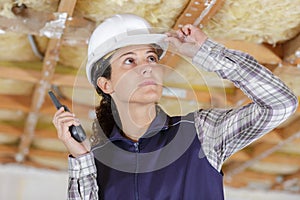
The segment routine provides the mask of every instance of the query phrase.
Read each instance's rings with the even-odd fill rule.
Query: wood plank
[[[46,164],[40,163],[32,160],[30,159],[26,160],[22,163],[22,165],[31,167],[43,169],[56,170],[60,171],[63,170],[67,170],[67,167],[61,166],[55,166],[51,165],[51,167],[48,163]]]
[[[212,16],[223,6],[224,0],[213,0],[208,3],[207,1],[203,0],[191,0],[188,4],[187,6],[181,14],[176,21],[175,25],[172,27],[175,29],[182,27],[182,25],[189,24],[193,24],[197,26],[201,23],[203,25],[205,25]]]
[[[7,63],[7,65],[4,64],[6,63],[1,63],[0,66],[0,72],[1,70],[0,78],[15,80],[21,81],[25,81],[33,83],[38,83],[41,78],[41,72],[34,69],[28,69],[23,67],[23,68],[18,67],[18,63],[15,63],[16,67],[8,67],[14,63]],[[49,80],[50,83],[54,85],[61,86],[61,85],[66,86],[73,86],[85,88],[92,88],[91,84],[88,81],[85,75],[86,74],[78,73],[78,75],[74,69],[69,69],[71,70],[57,70],[61,72],[59,72],[52,75],[53,76],[51,80]],[[39,65],[38,61],[31,64],[35,65]],[[59,66],[60,69],[64,68],[68,68],[66,67]]]
[[[251,158],[249,153],[245,151],[241,150],[242,151],[239,151],[233,154],[226,162],[226,163],[235,162],[244,162],[250,159]]]
[[[287,125],[289,126],[286,126],[278,130],[278,134],[284,139],[288,139],[288,138],[297,136],[297,134],[300,134],[300,117],[297,118],[292,122]],[[298,137],[294,138],[294,139],[298,139],[296,138]]]
[[[2,66],[0,66],[0,72],[1,70],[0,77],[2,78],[14,80],[24,81],[31,82],[35,83],[38,82],[40,76],[40,72],[34,70],[30,70],[17,68],[10,68]]]
[[[26,96],[12,95],[0,95],[0,109],[17,110],[19,110],[23,112],[28,113],[30,112],[31,97]],[[61,99],[61,103],[68,106],[71,110],[74,106],[76,112],[76,116],[80,118],[89,119],[89,118],[88,114],[89,110],[94,110],[94,108],[91,104],[91,106],[80,104],[79,104],[68,99]],[[40,109],[40,114],[47,115],[53,115],[56,111],[49,97],[47,97],[44,102],[41,108]]]
[[[59,74],[57,73],[53,75],[53,79],[51,80],[51,84],[58,86],[65,86],[87,88],[87,89],[91,88],[92,90],[92,86],[88,81],[85,75],[75,75]]]
[[[206,22],[207,24],[207,20],[213,16],[220,9],[223,4],[223,0],[212,0],[208,5],[206,0],[190,0],[190,1],[187,6],[181,14],[177,19],[175,24],[173,26],[173,30],[176,30],[184,25],[188,24],[192,24],[198,27],[201,22],[201,26],[205,25]],[[171,67],[176,66],[176,64],[180,58],[176,54],[172,53],[167,53],[164,58],[162,62],[162,64],[164,64]]]
[[[264,183],[267,185],[273,185],[276,183],[277,179],[277,175],[268,174],[260,173],[255,172],[250,170],[246,170],[237,175],[236,175],[233,177],[228,177],[224,171],[224,175],[225,173],[224,179],[225,185],[236,187],[242,187],[251,186],[248,184],[259,183]]]
[[[19,152],[17,156],[17,161],[22,162],[24,161],[25,157],[28,153],[29,149],[34,137],[35,131],[39,116],[39,112],[41,108],[45,98],[46,94],[50,87],[50,82],[53,77],[57,60],[59,56],[59,52],[61,43],[61,39],[60,37],[57,39],[53,39],[49,40],[47,47],[45,56],[43,62],[43,67],[40,80],[36,86],[34,91],[29,113],[26,122],[25,121],[24,134],[21,140],[19,146]],[[60,2],[58,9],[58,13],[66,13],[65,20],[67,16],[72,16],[76,4],[76,0],[64,0]]]
[[[0,107],[1,109],[16,110],[20,110],[20,111],[28,113],[29,111],[30,104],[31,102],[31,98],[27,96],[11,95],[0,95]]]
[[[285,66],[281,67],[278,67],[272,72],[281,79],[297,96],[300,96],[300,72],[299,68],[294,67],[290,66]]]
[[[57,38],[57,34],[62,30],[58,30],[56,34],[54,34],[53,29],[49,33],[50,24],[58,20],[57,13],[52,13],[45,11],[38,11],[34,9],[30,8],[24,9],[25,14],[20,14],[13,18],[11,18],[0,16],[0,29],[6,32],[12,32],[22,34],[27,34],[39,36],[44,36],[50,38]],[[64,45],[87,45],[87,41],[95,27],[95,23],[80,16],[75,16],[73,17],[69,17],[66,23],[66,27],[64,31],[64,35],[63,40]],[[74,4],[73,3],[74,0],[70,0],[65,3],[61,4],[62,9],[57,12],[65,12],[69,13],[71,9],[73,9]]]
[[[15,136],[21,136],[23,132],[23,129],[15,126],[4,124],[1,123],[0,126],[0,132]]]
[[[11,156],[7,157],[7,156],[2,157],[0,154],[0,163],[3,164],[15,163],[15,159]]]
[[[6,145],[0,145],[0,155],[3,156],[13,156],[17,153],[18,149],[16,146]]]
[[[281,148],[286,144],[288,144],[292,142],[300,136],[299,126],[297,122],[294,122],[293,126],[290,128],[288,134],[286,134],[286,137],[280,136],[284,139],[281,142],[276,145],[264,143],[262,147],[256,144],[254,148],[255,152],[253,153],[253,157],[246,162],[242,163],[239,167],[231,168],[227,173],[228,177],[231,177],[244,171],[249,167],[258,162],[277,151]],[[287,128],[291,126],[289,125]]]
[[[32,148],[30,150],[29,156],[36,156],[49,158],[54,159],[65,159],[65,160],[67,159],[69,154],[66,152],[60,152],[56,151],[44,150]]]
[[[243,41],[228,40],[216,39],[216,41],[222,44],[228,48],[242,51],[247,53],[253,56],[259,63],[264,64],[278,64],[282,62],[282,59],[273,51],[270,48],[263,44],[259,44]]]
[[[300,32],[297,36],[290,40],[285,43],[284,43],[283,47],[284,53],[284,59],[285,61],[290,63],[294,65],[299,65],[300,63]]]
[[[277,130],[278,129],[274,129],[274,130],[266,134],[257,141],[263,143],[276,144],[282,141],[283,139],[279,134]]]
[[[204,4],[206,4],[206,8],[205,9],[197,19],[195,20],[194,25],[202,27],[206,25],[211,18],[221,9],[225,1],[226,0],[214,0],[208,1],[206,0]]]
[[[281,163],[287,165],[298,165],[300,168],[300,157],[296,155],[294,155],[283,153],[274,153],[261,160],[262,162],[275,163]]]

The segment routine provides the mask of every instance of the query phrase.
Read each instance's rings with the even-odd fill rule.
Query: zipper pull
[[[136,153],[137,152],[139,152],[139,142],[135,142],[134,145]]]

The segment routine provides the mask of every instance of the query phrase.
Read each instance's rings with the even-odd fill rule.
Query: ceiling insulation
[[[300,30],[300,0],[283,0],[274,2],[269,0],[253,0],[249,1],[241,0],[226,0],[223,6],[213,18],[212,18],[204,29],[211,37],[236,40],[250,41],[256,43],[268,43],[274,45],[279,42],[282,42],[290,39],[296,36]]]
[[[149,1],[135,0],[98,0],[92,1],[78,0],[76,8],[76,14],[80,14],[98,23],[115,13],[134,13],[138,15],[147,19],[153,26],[161,28],[171,28],[174,24],[175,20],[189,1],[187,0],[153,0]]]

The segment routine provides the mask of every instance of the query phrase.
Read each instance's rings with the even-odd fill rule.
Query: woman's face
[[[115,102],[119,102],[140,103],[144,104],[153,103],[157,102],[160,98],[162,93],[163,71],[163,67],[158,64],[158,56],[155,49],[150,45],[135,45],[133,46],[125,47],[120,49],[115,52],[111,59],[111,68],[112,66],[111,80],[109,80],[109,87],[111,87],[112,91],[111,95]]]

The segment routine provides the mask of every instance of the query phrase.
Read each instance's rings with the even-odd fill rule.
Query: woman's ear
[[[97,80],[97,85],[104,93],[109,94],[113,93],[113,90],[111,85],[111,81],[104,77],[99,77]]]

